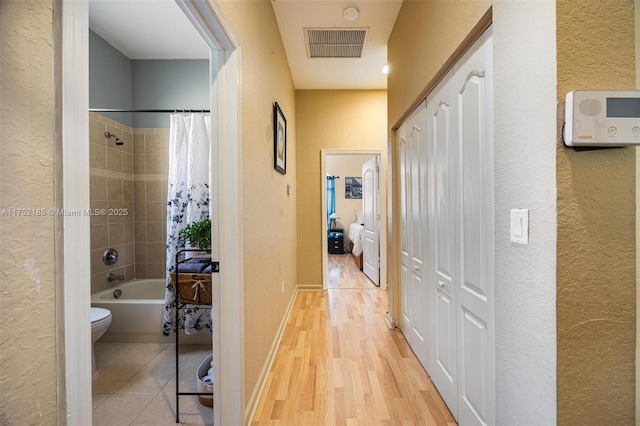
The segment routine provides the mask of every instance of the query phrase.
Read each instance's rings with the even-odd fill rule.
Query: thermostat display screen
[[[607,104],[606,113],[607,118],[640,118],[640,98],[607,98],[606,101]]]

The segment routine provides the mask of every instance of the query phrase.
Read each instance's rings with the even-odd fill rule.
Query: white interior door
[[[379,286],[380,279],[379,264],[379,242],[378,193],[379,182],[378,163],[378,157],[373,157],[362,165],[362,181],[363,213],[364,224],[363,241],[363,271],[371,280],[374,284]]]
[[[494,216],[493,139],[492,38],[490,28],[483,35],[454,67],[453,85],[457,100],[457,107],[454,113],[454,122],[458,131],[459,193],[460,213],[458,217],[459,241],[459,266],[460,275],[457,285],[458,311],[458,420],[460,424],[491,424],[495,422],[494,394],[495,372],[494,289]]]
[[[429,325],[430,329],[429,348],[433,362],[429,369],[431,378],[453,415],[457,418],[457,327],[456,294],[455,281],[457,277],[455,223],[456,225],[456,184],[455,127],[452,122],[452,114],[454,107],[453,83],[450,72],[429,96],[427,100],[427,122],[429,154],[429,169],[432,176],[432,195],[429,200],[429,206],[432,211],[428,238],[433,267],[429,272],[430,310],[433,314]]]

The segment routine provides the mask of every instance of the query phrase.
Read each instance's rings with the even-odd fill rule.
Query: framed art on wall
[[[274,123],[274,168],[282,174],[286,174],[286,119],[277,102],[275,102],[273,107]]]
[[[345,177],[345,199],[362,199],[362,177]]]

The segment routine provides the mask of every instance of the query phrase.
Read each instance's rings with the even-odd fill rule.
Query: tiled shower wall
[[[109,272],[124,276],[126,281],[136,278],[164,278],[166,259],[166,201],[168,161],[169,129],[132,128],[96,113],[90,113],[90,187],[91,209],[105,209],[107,215],[91,215],[91,292],[95,293],[116,285],[118,281],[109,283],[106,278]],[[106,266],[102,261],[102,255],[107,248],[115,248],[119,254],[118,262],[112,266]],[[104,131],[112,132],[123,140],[123,146],[117,146],[114,139],[105,139]]]
[[[134,185],[135,235],[135,270],[136,278],[164,278],[166,274],[166,212],[169,141],[169,129],[163,128],[134,128],[133,143],[135,181]]]
[[[103,290],[118,282],[109,283],[106,278],[109,272],[123,276],[128,280],[135,278],[134,245],[134,172],[132,140],[133,136],[131,128],[115,121],[94,113],[90,113],[90,206],[93,212],[101,208],[106,214],[91,215],[91,287],[92,293]],[[101,259],[106,248],[115,248],[119,255],[117,263],[111,266],[105,265]],[[125,143],[120,146],[116,145],[114,138],[107,139],[104,135],[105,131],[113,132]]]

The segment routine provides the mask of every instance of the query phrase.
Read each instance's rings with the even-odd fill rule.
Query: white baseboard
[[[286,310],[268,354],[265,362],[261,370],[255,387],[249,400],[245,410],[245,424],[250,425],[253,419],[266,384],[269,373],[271,370],[287,323],[293,308],[294,303],[300,291],[310,291],[308,290],[318,291],[322,291],[322,286],[314,285],[297,285],[293,293],[288,306]]]

